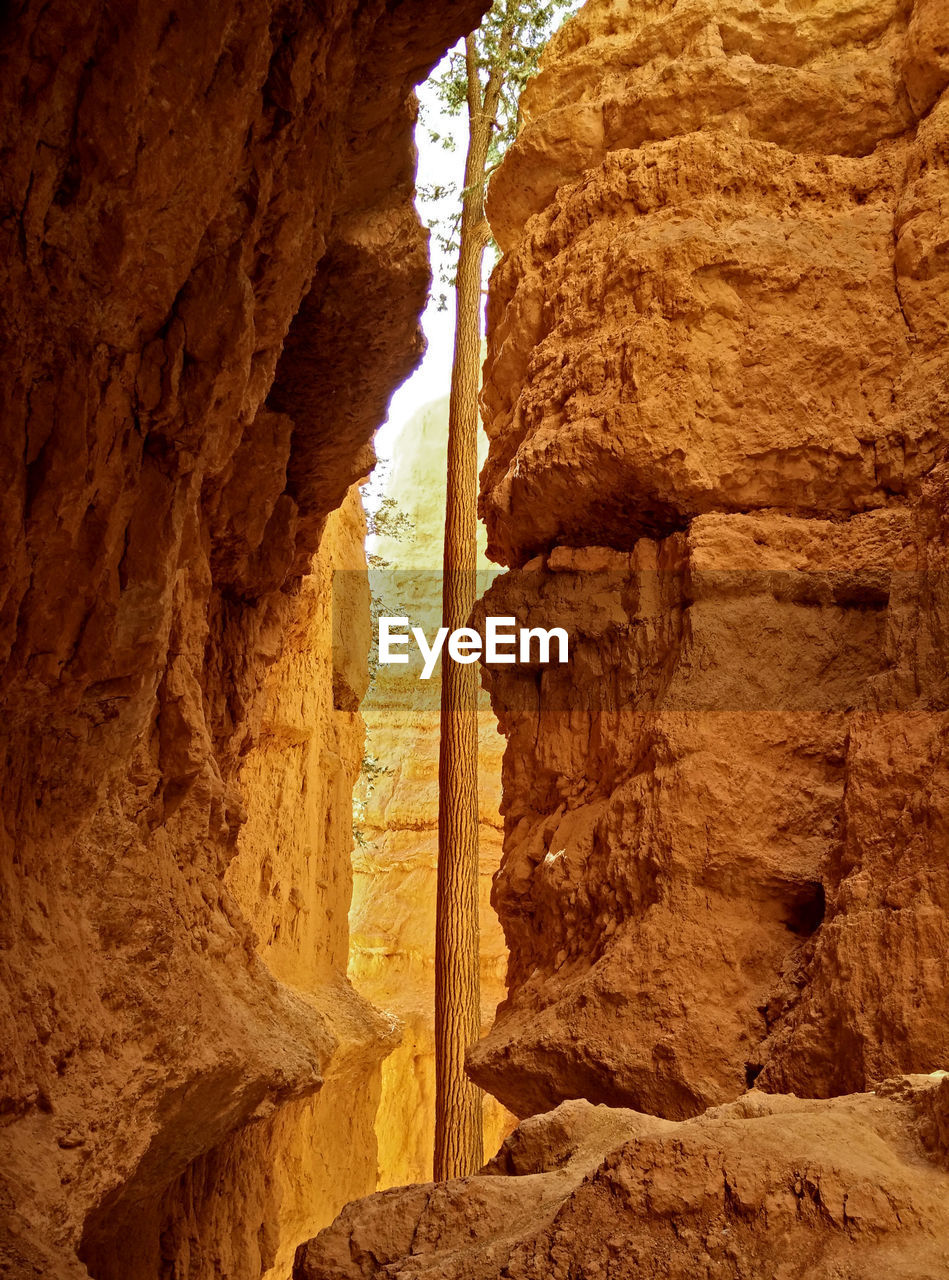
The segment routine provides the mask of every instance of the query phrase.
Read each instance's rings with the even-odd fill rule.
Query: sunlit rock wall
[[[278,1161],[300,1149],[297,1125],[282,1156],[243,1126],[269,1124],[279,1145],[282,1115],[349,1071],[360,1082],[389,1036],[345,987],[345,838],[353,744],[329,724],[309,726],[325,746],[306,785],[346,811],[291,876],[283,863],[308,842],[286,831],[289,798],[247,798],[240,780],[293,777],[252,753],[266,714],[262,692],[288,628],[307,629],[307,581],[327,515],[371,465],[370,439],[396,383],[414,366],[429,272],[424,235],[412,203],[414,84],[480,13],[478,1],[370,3],[74,3],[8,5],[0,19],[0,335],[4,374],[0,402],[0,726],[0,886],[1,1260],[7,1274],[73,1276],[116,1276],[255,1277],[280,1253],[283,1218],[254,1210]],[[371,1160],[335,1112],[310,1127],[329,1169],[321,1184],[340,1196],[360,1182]],[[280,853],[256,836],[243,850],[261,863],[228,874],[246,814],[276,814]],[[272,898],[278,878],[283,892],[321,890],[313,902]],[[282,707],[277,723],[301,728],[293,707]],[[346,1057],[362,1041],[366,1057],[359,1070]],[[167,1216],[188,1228],[160,1237]],[[274,967],[259,954],[252,918]]]

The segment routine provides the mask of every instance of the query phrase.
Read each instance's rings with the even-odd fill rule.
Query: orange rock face
[[[493,280],[484,404],[492,448],[481,479],[490,550],[518,569],[491,589],[484,609],[567,626],[576,648],[568,673],[489,674],[508,748],[504,773],[505,858],[494,892],[511,950],[508,1001],[472,1060],[474,1077],[525,1116],[577,1095],[677,1118],[738,1095],[747,1083],[819,1097],[856,1090],[897,1071],[931,1071],[949,1060],[947,984],[946,735],[944,532],[935,520],[947,423],[949,120],[944,7],[879,3],[803,11],[749,3],[629,6],[593,2],[557,37],[524,101],[526,125],[492,188],[492,216],[507,253]]]
[[[482,482],[490,551],[512,564],[556,543],[631,548],[635,536],[665,534],[701,512],[778,507],[803,514],[848,513],[904,501],[938,459],[945,368],[944,248],[946,57],[919,45],[919,33],[949,21],[940,3],[887,0],[809,10],[717,1],[687,6],[589,3],[556,39],[522,106],[527,123],[491,190],[491,218],[507,256],[493,280],[484,405],[492,449]]]
[[[510,950],[507,1001],[469,1061],[472,1076],[525,1119],[482,1177],[403,1191],[352,1206],[296,1259],[298,1280],[351,1276],[725,1278],[949,1278],[944,1192],[949,910],[949,598],[946,541],[949,356],[949,9],[937,0],[789,4],[747,0],[591,0],[553,41],[522,103],[523,130],[492,184],[489,216],[505,255],[492,280],[483,409],[491,446],[481,483],[489,552],[511,568],[489,590],[482,610],[571,633],[570,666],[485,672],[507,745],[503,775],[504,855],[493,894]]]
[[[397,1189],[347,1207],[333,1226],[298,1252],[294,1280],[368,1280],[396,1274],[421,1280],[535,1280],[606,1277],[612,1280],[694,1280],[702,1278],[812,1280],[815,1276],[875,1280],[882,1274],[906,1280],[930,1280],[949,1275],[947,1173],[908,1145],[907,1135],[927,1126],[940,1092],[933,1082],[917,1077],[885,1091],[888,1096],[860,1095],[823,1102],[755,1093],[681,1123],[575,1100],[522,1123],[480,1175],[462,1182]]]
[[[174,5],[18,4],[0,23],[0,109],[3,389],[0,440],[0,707],[4,735],[0,775],[2,1178],[4,1274],[85,1275],[77,1249],[95,1276],[260,1277],[313,1219],[374,1182],[370,1095],[348,1129],[336,1110],[309,1123],[306,1110],[325,1077],[360,1094],[390,1035],[345,985],[350,795],[361,730],[344,722],[300,653],[264,696],[286,632],[316,635],[322,603],[309,577],[327,515],[371,464],[370,438],[391,391],[419,355],[417,321],[429,280],[424,236],[413,206],[412,86],[481,12],[478,3],[349,4],[187,3]],[[296,789],[245,799],[241,770],[257,784]],[[313,1195],[306,1211],[284,1194],[292,1180]],[[312,1171],[314,1147],[328,1166],[321,1182]],[[239,832],[249,809],[253,825],[239,851]]]
[[[919,616],[916,525],[906,512],[880,509],[841,523],[768,515],[703,516],[661,543],[641,540],[632,553],[559,549],[538,569],[517,570],[499,581],[484,600],[485,611],[567,628],[574,646],[570,667],[543,673],[495,668],[489,682],[509,743],[504,765],[505,854],[494,892],[511,951],[508,1000],[471,1061],[475,1078],[522,1116],[577,1095],[680,1119],[740,1093],[748,1082],[818,1096],[858,1089],[896,1070],[934,1070],[949,1058],[949,1029],[944,1000],[945,872],[942,867],[945,713],[895,709],[893,653]],[[908,874],[898,924],[889,923],[881,901]],[[900,839],[892,827],[909,802],[921,820]]]

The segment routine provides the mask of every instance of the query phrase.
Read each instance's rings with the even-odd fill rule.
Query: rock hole
[[[791,932],[801,937],[808,937],[814,934],[823,921],[826,910],[826,899],[823,885],[820,881],[805,882],[799,886],[797,894],[790,903],[785,925]]]

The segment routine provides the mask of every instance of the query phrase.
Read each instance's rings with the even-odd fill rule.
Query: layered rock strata
[[[565,624],[577,643],[568,675],[490,676],[508,746],[504,774],[505,854],[496,899],[511,950],[508,1003],[472,1059],[475,1077],[523,1115],[578,1095],[679,1118],[736,1096],[747,1083],[819,1097],[861,1089],[895,1071],[931,1071],[949,1060],[945,957],[949,880],[940,851],[945,839],[946,732],[944,532],[935,524],[949,412],[947,213],[949,113],[942,7],[881,3],[806,10],[746,3],[635,7],[591,2],[555,41],[523,103],[527,124],[492,189],[493,218],[507,253],[493,280],[484,402],[492,448],[481,480],[490,549],[517,568],[485,605]]]
[[[934,1070],[949,1059],[944,962],[944,748],[949,716],[923,709],[901,711],[892,686],[901,639],[915,632],[920,609],[916,527],[906,511],[880,509],[840,522],[769,515],[703,516],[661,543],[642,538],[631,555],[607,549],[556,549],[538,568],[519,570],[499,580],[484,602],[485,611],[569,630],[574,645],[570,666],[541,672],[494,669],[489,679],[508,744],[504,771],[506,840],[495,896],[511,951],[508,1000],[472,1060],[475,1077],[522,1116],[576,1095],[680,1119],[739,1093],[749,1084],[819,1096],[856,1090],[897,1070]],[[899,833],[908,804],[915,820]]]
[[[943,1188],[945,1087],[936,1072],[949,1062],[947,809],[949,714],[945,505],[949,416],[949,9],[934,0],[802,5],[740,0],[591,0],[553,41],[522,103],[523,130],[492,185],[489,216],[505,255],[492,280],[483,409],[491,446],[481,483],[489,552],[511,568],[490,589],[483,611],[571,632],[570,666],[486,672],[507,745],[503,774],[504,856],[493,894],[511,951],[506,1003],[470,1059],[471,1075],[525,1119],[485,1177],[363,1201],[298,1256],[297,1276],[492,1276],[949,1277]]]
[[[261,695],[288,628],[303,636],[323,605],[306,582],[327,516],[372,462],[370,438],[393,387],[419,356],[418,317],[429,281],[425,239],[412,205],[414,85],[485,6],[472,2],[250,4],[18,4],[0,22],[2,345],[0,696],[4,742],[0,769],[2,1158],[3,1266],[7,1275],[75,1275],[118,1275],[257,1276],[280,1256],[282,1227],[298,1232],[370,1181],[373,1161],[339,1115],[306,1110],[324,1080],[364,1080],[390,1035],[345,985],[346,854],[355,727],[345,729],[320,692],[268,702]],[[331,1199],[296,1218],[254,1208],[290,1181],[272,1170],[299,1151],[303,1130],[328,1169],[299,1188]],[[257,785],[314,787],[332,820],[317,832],[301,789],[297,818],[290,792],[253,800],[258,826],[228,879],[248,805],[240,783],[242,762]],[[304,766],[252,754],[262,728],[317,743]],[[258,824],[280,814],[274,844]],[[300,724],[315,697],[317,724]]]

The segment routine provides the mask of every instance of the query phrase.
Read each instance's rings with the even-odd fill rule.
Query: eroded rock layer
[[[740,1093],[748,1083],[819,1096],[855,1090],[897,1070],[934,1070],[949,1059],[944,967],[948,881],[944,857],[947,713],[901,707],[893,682],[910,678],[900,644],[922,632],[916,527],[907,512],[879,509],[840,523],[769,515],[703,516],[661,543],[641,539],[631,555],[605,549],[556,549],[541,566],[507,574],[487,595],[485,610],[568,630],[575,646],[569,668],[490,675],[494,701],[509,741],[504,770],[506,840],[494,897],[510,944],[509,998],[472,1060],[475,1077],[522,1116],[576,1095],[679,1118]]]
[[[326,605],[306,583],[327,515],[371,464],[370,438],[392,389],[419,355],[417,320],[429,280],[425,240],[412,204],[414,84],[484,7],[475,1],[370,3],[76,4],[16,4],[0,19],[0,232],[3,264],[0,585],[2,972],[3,1264],[10,1275],[85,1275],[78,1247],[95,1275],[257,1276],[280,1257],[282,1228],[304,1233],[314,1209],[257,1212],[290,1186],[273,1168],[308,1141],[322,1150],[334,1203],[371,1183],[373,1159],[338,1116],[306,1124],[321,1081],[347,1078],[358,1093],[389,1035],[345,985],[348,836],[356,727],[346,728],[321,689],[260,696],[288,628],[303,637]],[[228,878],[247,808],[239,783],[243,760],[258,785],[317,787],[313,810],[287,793],[256,798],[251,813],[274,817],[278,848],[257,828]],[[280,732],[316,744],[305,766],[271,759]],[[250,755],[263,726],[272,755]],[[308,1163],[298,1191],[319,1190]]]
[[[469,1061],[472,1076],[525,1119],[482,1177],[365,1200],[297,1256],[300,1280],[357,1276],[659,1278],[949,1278],[944,1191],[949,905],[949,593],[945,542],[949,405],[949,9],[939,0],[847,0],[834,4],[751,0],[590,0],[554,40],[522,102],[523,129],[490,188],[490,218],[505,255],[492,280],[483,408],[491,446],[481,482],[489,551],[511,568],[489,590],[482,610],[570,632],[570,665],[486,670],[506,745],[503,779],[504,855],[493,895],[510,949],[507,1001]]]
[[[949,414],[949,255],[949,112],[946,8],[923,1],[914,5],[613,4],[592,0],[555,40],[523,104],[527,123],[492,188],[492,217],[508,253],[493,278],[484,404],[492,448],[481,479],[490,548],[517,569],[493,589],[484,608],[565,625],[576,641],[568,673],[490,674],[495,706],[509,740],[504,776],[505,856],[495,896],[511,950],[508,1002],[471,1063],[476,1078],[523,1115],[578,1095],[677,1118],[737,1095],[748,1083],[820,1097],[861,1089],[895,1071],[931,1071],[949,1060],[945,946],[949,907],[946,832],[945,538],[938,519]]]
[[[350,794],[362,754],[364,733],[359,713],[336,707],[338,685],[344,681],[356,702],[367,681],[369,603],[364,568],[364,521],[358,490],[353,487],[341,509],[329,515],[318,555],[294,597],[280,657],[271,666],[264,686],[258,739],[241,764],[240,785],[248,807],[236,854],[225,873],[225,885],[255,934],[257,952],[273,976],[300,995],[322,1021],[331,1047],[319,1093],[285,1102],[264,1097],[248,1124],[196,1159],[155,1201],[123,1193],[107,1200],[86,1220],[80,1254],[95,1276],[159,1275],[170,1268],[184,1275],[263,1276],[286,1280],[297,1240],[330,1221],[342,1203],[377,1186],[373,1121],[379,1094],[380,1060],[397,1039],[387,1021],[356,996],[344,979],[348,945],[347,910],[350,897]],[[347,654],[333,653],[331,634],[336,608],[347,613],[354,645]],[[331,589],[340,580],[346,599]],[[221,945],[211,936],[208,949]]]
[[[689,1121],[677,1122],[575,1100],[521,1124],[479,1176],[463,1181],[398,1189],[347,1207],[332,1226],[298,1252],[294,1280],[374,1280],[394,1276],[415,1280],[724,1280],[813,1280],[817,1276],[854,1280],[936,1280],[949,1274],[947,1175],[932,1136],[946,1117],[946,1084],[919,1078],[893,1081],[881,1094],[817,1101],[754,1093]],[[926,1143],[932,1144],[935,1160],[921,1158]]]
[[[669,137],[636,148],[614,148],[578,182],[568,173],[556,195],[523,229],[493,280],[492,331],[484,400],[492,449],[482,482],[490,549],[511,564],[553,544],[631,546],[636,533],[665,534],[701,512],[776,507],[806,514],[847,513],[905,501],[938,459],[945,400],[945,308],[942,293],[947,107],[941,98],[913,130],[869,144],[861,156],[786,149],[734,123],[690,133],[688,118],[669,120]],[[548,118],[544,116],[518,141],[500,180],[531,182],[531,140]],[[536,112],[557,86],[558,61],[527,98]],[[593,28],[603,5],[576,20]],[[494,208],[503,201],[504,181],[493,190]]]

